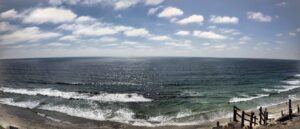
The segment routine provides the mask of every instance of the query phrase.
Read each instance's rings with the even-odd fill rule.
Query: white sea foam
[[[28,108],[32,109],[38,106],[40,103],[39,101],[26,101],[16,102],[11,98],[1,98],[0,101],[1,104],[3,104],[19,107]]]
[[[286,81],[282,81],[290,85],[296,85],[300,84],[300,80],[290,80]]]
[[[91,95],[86,93],[68,92],[61,91],[48,88],[42,89],[31,89],[33,90],[25,89],[17,89],[5,87],[1,87],[0,90],[0,91],[8,93],[20,94],[29,95],[33,95],[33,96],[37,95],[41,95],[55,97],[59,97],[67,99],[72,99],[70,98],[77,99],[81,99],[97,101],[112,102],[148,102],[152,101],[151,99],[147,98],[146,98],[142,95],[134,93],[102,93],[95,95]]]
[[[300,77],[300,74],[296,74],[295,77]]]
[[[274,89],[270,89],[266,88],[262,89],[263,91],[273,93],[275,92],[276,93],[286,92],[297,88],[300,88],[300,86],[282,86],[278,87]]]
[[[269,96],[269,94],[257,94],[256,96],[252,96],[240,98],[238,97],[234,97],[229,100],[230,103],[234,103],[238,102],[249,101],[255,99],[261,98],[264,97]]]

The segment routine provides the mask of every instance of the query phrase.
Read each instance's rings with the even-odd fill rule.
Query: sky
[[[165,56],[178,57],[222,57],[247,58],[300,59],[300,0],[0,0],[0,59],[17,58],[64,57],[100,57],[104,56],[121,57]]]

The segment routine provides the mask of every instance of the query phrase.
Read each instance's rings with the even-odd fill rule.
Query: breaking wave
[[[260,98],[269,96],[269,94],[258,94],[255,96],[246,96],[241,98],[237,97],[234,97],[229,100],[230,103],[242,102],[246,101],[250,101],[251,100]]]
[[[0,101],[0,103],[13,106],[19,107],[28,108],[32,109],[38,106],[39,106],[40,102],[38,101],[26,101],[16,102],[11,98],[1,98]]]
[[[109,102],[148,102],[152,101],[152,99],[146,98],[142,95],[135,93],[100,93],[96,95],[93,95],[85,93],[71,92],[67,92],[56,90],[50,88],[40,89],[31,89],[33,90],[25,89],[17,89],[5,87],[1,87],[0,90],[1,91],[7,93],[22,94],[26,95],[30,95],[34,96],[39,95],[54,97],[59,97],[67,99],[80,99],[96,101]]]

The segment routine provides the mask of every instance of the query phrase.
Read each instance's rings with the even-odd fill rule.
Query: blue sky
[[[23,58],[46,57],[73,57],[106,56],[179,56],[206,57],[223,57],[256,58],[300,59],[300,15],[299,0],[249,0],[245,1],[237,0],[20,0],[1,0],[0,5],[0,58]]]

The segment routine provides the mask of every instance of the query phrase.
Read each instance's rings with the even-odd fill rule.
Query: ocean
[[[20,59],[0,60],[0,103],[15,106],[33,109],[34,108],[45,110],[55,111],[73,116],[96,120],[121,122],[139,126],[191,125],[204,123],[208,121],[212,121],[222,118],[227,118],[232,116],[232,106],[237,106],[243,109],[255,109],[260,106],[266,106],[276,104],[287,101],[288,98],[292,99],[296,99],[300,98],[300,61],[290,60],[252,59],[208,58],[155,57],[135,58],[115,58],[103,57],[101,58],[56,58],[34,59]]]

